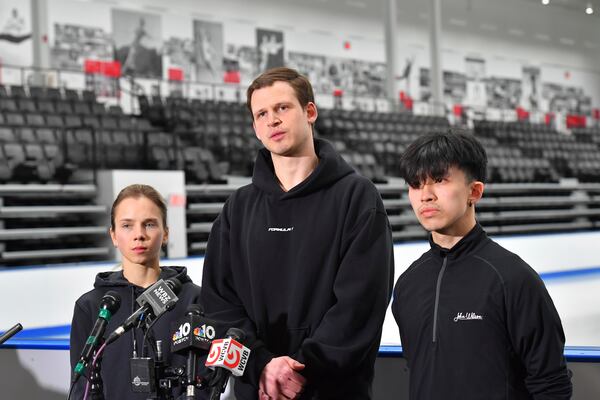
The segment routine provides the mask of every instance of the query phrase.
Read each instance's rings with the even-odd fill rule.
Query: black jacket
[[[569,399],[573,390],[563,354],[565,338],[559,317],[543,282],[534,270],[520,258],[491,240],[480,226],[476,226],[450,250],[439,247],[430,239],[431,247],[400,276],[394,290],[393,313],[399,327],[404,353],[410,370],[410,400],[456,399],[507,400],[534,399],[538,400]]]
[[[333,149],[329,143],[316,139],[315,143],[319,164],[313,173],[301,183],[288,192],[282,191],[276,179],[270,153],[264,149],[260,151],[256,160],[252,184],[241,188],[228,199],[222,212],[215,222],[210,236],[204,265],[202,301],[208,316],[245,330],[249,336],[248,343],[252,351],[244,376],[234,384],[238,400],[256,399],[259,378],[264,366],[274,357],[287,355],[305,364],[304,374],[309,384],[302,398],[351,399],[369,399],[375,359],[378,352],[383,321],[393,285],[393,247],[390,228],[382,201],[374,185],[367,179],[358,175]]]
[[[130,315],[139,307],[135,300],[145,289],[132,284],[124,278],[122,271],[99,273],[96,278],[93,290],[82,295],[77,301],[75,305],[71,329],[70,346],[70,358],[72,371],[78,361],[81,351],[98,315],[100,300],[108,290],[115,290],[121,297],[121,303],[120,307],[110,320],[106,330],[106,336],[117,328]],[[144,400],[148,398],[147,394],[133,392],[131,388],[130,368],[129,361],[132,356],[134,334],[137,342],[137,354],[140,358],[143,341],[143,335],[140,329],[133,329],[106,347],[101,361],[101,375],[104,386],[104,395],[107,400],[128,400],[137,399]],[[166,279],[175,277],[181,281],[183,287],[178,295],[179,299],[174,309],[161,316],[152,329],[156,340],[163,340],[163,352],[168,365],[177,366],[186,365],[186,356],[170,353],[171,337],[171,323],[184,315],[189,304],[199,303],[200,293],[200,287],[192,283],[185,267],[161,267],[160,279]],[[72,399],[82,399],[85,388],[86,379],[82,377],[78,382]],[[176,389],[173,394],[179,394],[180,390]],[[150,348],[149,357],[154,354]]]

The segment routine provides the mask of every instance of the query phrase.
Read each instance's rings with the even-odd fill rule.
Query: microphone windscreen
[[[229,328],[226,334],[226,337],[232,338],[239,342],[243,342],[245,340],[246,336],[245,332],[243,330],[236,328]]]
[[[109,289],[102,298],[100,307],[105,308],[113,314],[120,308],[121,298],[119,294],[115,291]]]
[[[181,291],[182,285],[182,284],[179,279],[175,278],[170,278],[166,280],[166,282],[167,284],[176,295]]]
[[[199,304],[191,304],[187,307],[186,314],[191,315],[203,316],[204,315],[204,311],[203,307]]]

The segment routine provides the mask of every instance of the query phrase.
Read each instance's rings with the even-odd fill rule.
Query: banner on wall
[[[224,59],[225,76],[237,76],[239,80],[238,82],[231,80],[228,82],[239,83],[246,85],[250,83],[258,75],[258,71],[257,67],[258,63],[258,56],[256,47],[250,46],[240,46],[233,44],[227,44]],[[229,80],[225,79],[226,83]]]
[[[585,94],[583,88],[580,87],[566,86],[554,83],[549,83],[545,82],[542,86],[542,100],[545,106],[547,112],[562,114],[563,113],[576,114],[591,115],[592,110],[591,97]]]
[[[79,25],[54,23],[54,45],[51,49],[51,63],[53,68],[77,70],[81,70],[86,60],[97,60],[108,61],[113,59],[113,41],[111,36],[101,28]]]
[[[540,98],[541,94],[540,67],[524,66],[522,69],[523,76],[522,81],[522,94],[521,103],[524,108],[532,112],[538,111],[541,107],[541,103]]]
[[[467,81],[466,84],[466,96],[464,104],[476,107],[483,107],[487,105],[486,86],[484,79],[486,75],[485,60],[480,58],[466,57],[465,60],[465,73]]]
[[[291,68],[295,69],[305,76],[307,76],[313,87],[313,90],[318,93],[324,93],[331,94],[333,85],[329,76],[327,57],[320,55],[311,54],[289,51],[288,56],[287,65]]]
[[[195,80],[200,82],[211,83],[221,83],[223,80],[223,51],[224,47],[223,32],[223,27],[222,23],[198,20],[193,20],[194,44],[194,52],[196,60],[195,69]]]
[[[121,63],[123,75],[134,75],[139,77],[158,78],[162,78],[162,58],[158,50],[162,47],[162,39],[161,20],[159,16],[151,14],[132,11],[112,9],[112,27],[115,46],[115,58]]]
[[[318,93],[330,94],[337,90],[357,96],[385,97],[386,64],[382,63],[359,60],[332,57],[289,51],[287,65],[297,70],[308,77],[312,84],[314,91]]]
[[[30,1],[10,0],[3,0],[0,4],[0,63],[12,65],[32,65],[32,32],[30,16],[31,16]]]
[[[403,87],[400,89],[410,96],[411,90],[411,77],[413,66],[416,57],[413,53],[412,57],[406,58],[405,63],[402,69],[402,73],[398,76],[396,76],[396,80],[399,84],[403,82]]]
[[[503,109],[515,109],[519,106],[521,98],[521,81],[515,79],[496,77],[485,78],[487,106],[492,108]],[[531,110],[529,107],[527,110]]]
[[[449,109],[456,105],[464,104],[467,90],[467,79],[464,73],[452,71],[443,71],[443,84],[444,102]],[[420,100],[427,103],[431,98],[431,85],[430,70],[427,68],[420,68],[419,75]]]
[[[194,44],[192,38],[183,38],[171,37],[166,41],[164,42],[163,51],[167,79],[170,81],[174,81],[191,80],[195,72],[195,61]]]
[[[256,45],[258,56],[258,72],[261,73],[271,68],[284,66],[284,36],[282,31],[266,30],[268,29],[256,28]]]
[[[352,81],[353,89],[353,93],[358,96],[381,97],[385,97],[386,67],[384,63],[371,62],[362,60],[353,60],[353,77]]]

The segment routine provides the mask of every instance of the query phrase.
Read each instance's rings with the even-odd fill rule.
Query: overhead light
[[[594,10],[591,3],[588,2],[585,12],[586,12],[586,14],[590,15],[594,13]]]
[[[550,0],[541,0],[542,4],[544,5],[548,5],[550,2]]]

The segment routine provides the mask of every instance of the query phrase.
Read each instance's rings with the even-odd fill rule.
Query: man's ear
[[[317,109],[316,104],[312,102],[308,102],[305,108],[306,109],[308,121],[311,125],[314,124],[318,116],[318,112]]]
[[[469,197],[469,201],[471,204],[475,204],[482,198],[484,190],[485,185],[483,182],[479,181],[473,181],[470,185],[471,190],[470,191]]]

